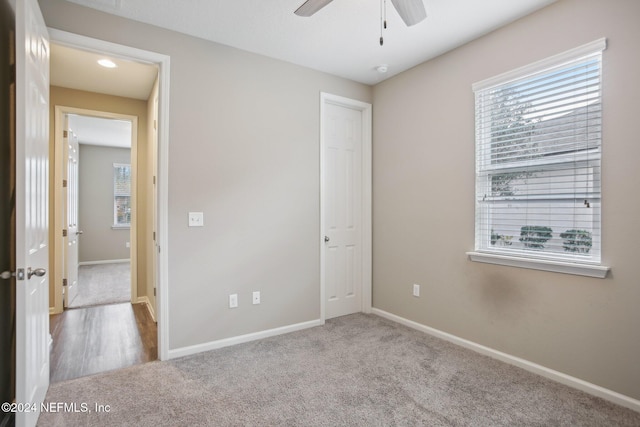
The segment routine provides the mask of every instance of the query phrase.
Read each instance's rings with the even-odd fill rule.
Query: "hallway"
[[[131,268],[129,262],[83,265],[79,266],[78,273],[78,277],[77,294],[70,303],[69,308],[76,308],[118,303],[131,302],[131,280],[130,282]]]
[[[157,360],[157,327],[144,304],[121,303],[65,310],[63,313],[50,316],[50,330],[53,341],[50,362],[51,370],[50,381],[53,383]]]

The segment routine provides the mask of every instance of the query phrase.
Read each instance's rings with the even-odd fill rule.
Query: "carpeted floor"
[[[124,262],[122,263],[115,263],[83,265],[79,267],[78,278],[78,291],[77,295],[70,303],[69,308],[74,308],[117,303],[127,302],[131,301],[131,294],[130,263]]]
[[[84,403],[89,413],[63,412],[41,414],[38,426],[377,426],[640,426],[640,414],[509,365],[373,315],[356,314],[330,320],[323,326],[165,362],[154,362],[113,372],[51,385],[45,401],[75,404],[80,411]],[[109,405],[109,412],[95,412],[96,405]]]

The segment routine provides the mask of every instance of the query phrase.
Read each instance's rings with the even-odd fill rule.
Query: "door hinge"
[[[65,287],[68,285],[68,280],[65,278],[63,278],[62,281],[62,286]]]
[[[63,229],[62,231],[62,235],[63,237],[67,237],[68,233],[67,229]]]
[[[156,239],[156,233],[154,230],[153,235],[153,241],[157,240]]]
[[[156,289],[154,286],[154,298],[156,295]]]
[[[156,183],[156,176],[153,176],[153,185],[157,184]]]
[[[66,130],[63,131],[63,136],[64,138],[68,138],[68,131]]]
[[[66,179],[63,179],[62,183],[62,187],[65,188],[66,188],[68,184]]]

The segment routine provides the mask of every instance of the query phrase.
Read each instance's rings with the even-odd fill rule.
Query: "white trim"
[[[130,224],[124,225],[117,225],[113,224],[115,225],[111,225],[111,229],[114,230],[127,230],[131,229],[131,225]]]
[[[158,227],[157,231],[158,265],[156,311],[158,322],[158,355],[160,360],[166,360],[169,355],[169,312],[168,289],[168,181],[169,125],[170,59],[167,55],[109,42],[59,30],[52,28],[48,28],[51,41],[63,45],[90,51],[107,53],[114,56],[135,61],[157,64],[159,69],[158,82],[159,89],[158,128]]]
[[[64,46],[81,49],[98,53],[106,53],[122,59],[151,64],[163,64],[164,60],[169,58],[168,56],[154,52],[140,49],[133,47],[114,43],[81,35],[68,32],[53,28],[48,28],[51,41]]]
[[[257,332],[223,339],[186,347],[168,350],[168,359],[172,359],[182,357],[213,350],[266,338],[280,335],[298,331],[324,325],[324,320],[319,319]]]
[[[611,267],[599,265],[582,264],[541,259],[528,258],[487,253],[474,251],[466,253],[469,257],[471,261],[522,268],[534,269],[538,270],[585,276],[604,279]]]
[[[102,264],[123,263],[129,263],[132,261],[129,259],[113,259],[111,260],[106,260],[86,261],[81,262],[77,263],[81,266],[84,265],[95,265]]]
[[[148,297],[149,296],[141,296],[143,297],[138,297],[137,303],[141,304],[145,304],[147,310],[152,318],[154,322],[157,322],[155,312]]]
[[[538,61],[501,74],[475,83],[472,86],[473,92],[506,83],[512,80],[521,78],[524,76],[536,73],[588,55],[604,51],[607,46],[607,42],[606,38],[601,38],[594,41]]]
[[[583,380],[523,359],[476,343],[439,330],[401,317],[373,307],[372,313],[379,316],[444,340],[479,353],[501,361],[521,368],[525,370],[606,400],[633,410],[640,412],[640,401],[630,397]]]
[[[169,358],[169,282],[168,261],[169,248],[168,241],[169,227],[168,223],[169,213],[168,201],[169,187],[168,173],[169,169],[169,119],[170,71],[170,56],[163,56],[163,59],[159,60],[158,97],[157,160],[157,248],[158,252],[157,263],[157,290],[156,303],[158,351],[159,360],[165,360]]]
[[[325,227],[324,175],[325,161],[324,153],[325,137],[324,133],[325,123],[325,105],[331,104],[359,110],[362,118],[362,193],[361,209],[362,215],[361,221],[362,227],[361,245],[362,249],[362,312],[370,314],[372,305],[372,104],[332,94],[321,92],[320,97],[320,234],[319,238],[320,244],[320,276],[321,290],[320,295],[321,321],[326,320],[325,293],[325,256],[324,245]]]

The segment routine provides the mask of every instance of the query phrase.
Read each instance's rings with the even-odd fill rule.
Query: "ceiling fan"
[[[395,8],[402,19],[407,26],[412,26],[422,21],[426,18],[426,12],[424,7],[423,0],[391,0]],[[334,0],[306,0],[294,13],[299,16],[307,17],[311,16],[328,4]]]

